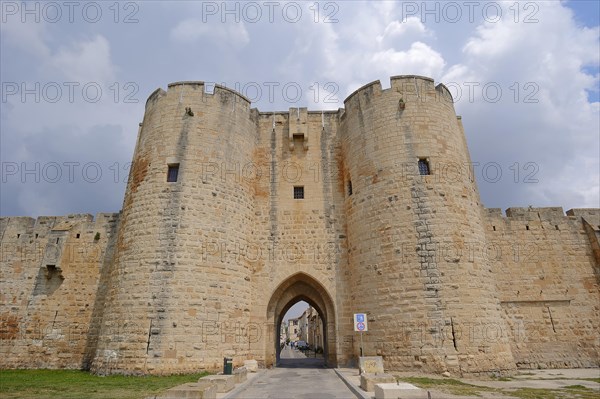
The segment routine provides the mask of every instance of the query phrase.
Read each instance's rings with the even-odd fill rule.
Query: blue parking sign
[[[366,314],[364,313],[355,313],[354,316],[354,331],[360,332],[364,332],[368,331],[367,320]]]

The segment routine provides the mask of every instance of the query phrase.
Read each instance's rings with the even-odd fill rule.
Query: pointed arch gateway
[[[326,366],[337,367],[337,352],[336,319],[334,302],[324,286],[312,277],[304,273],[298,273],[289,277],[278,286],[272,294],[267,307],[267,320],[270,327],[269,333],[273,339],[273,345],[267,345],[265,357],[267,366],[276,365],[280,357],[280,348],[279,344],[280,332],[280,324],[289,308],[299,301],[303,300],[315,308],[322,319],[323,327],[324,358]]]

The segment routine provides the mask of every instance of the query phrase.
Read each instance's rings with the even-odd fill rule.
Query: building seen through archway
[[[323,321],[321,316],[317,310],[312,306],[308,305],[305,301],[300,301],[295,304],[287,311],[280,324],[279,330],[280,332],[279,343],[282,350],[280,354],[281,359],[298,357],[298,355],[291,350],[299,351],[306,356],[322,358],[325,347],[325,342],[323,338]],[[286,352],[286,348],[291,349]]]

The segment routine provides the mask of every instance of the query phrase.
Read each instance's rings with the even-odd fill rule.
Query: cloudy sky
[[[447,85],[455,97],[457,113],[462,115],[468,142],[483,203],[488,207],[535,206],[600,207],[599,42],[598,1],[569,1],[511,2],[355,2],[167,2],[1,2],[0,57],[2,92],[0,115],[2,177],[0,196],[0,214],[32,216],[78,213],[117,212],[122,204],[129,163],[147,95],[173,81],[198,80],[221,83],[244,93],[262,111],[284,110],[299,106],[311,109],[338,109],[348,94],[363,84],[379,79],[388,88],[390,75],[423,74]]]

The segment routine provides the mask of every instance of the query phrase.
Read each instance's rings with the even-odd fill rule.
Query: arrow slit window
[[[421,175],[430,175],[430,169],[428,160],[424,158],[420,158],[418,161],[418,167],[420,176]]]
[[[179,165],[178,163],[176,164],[170,164],[168,165],[167,182],[177,182],[178,176]]]

